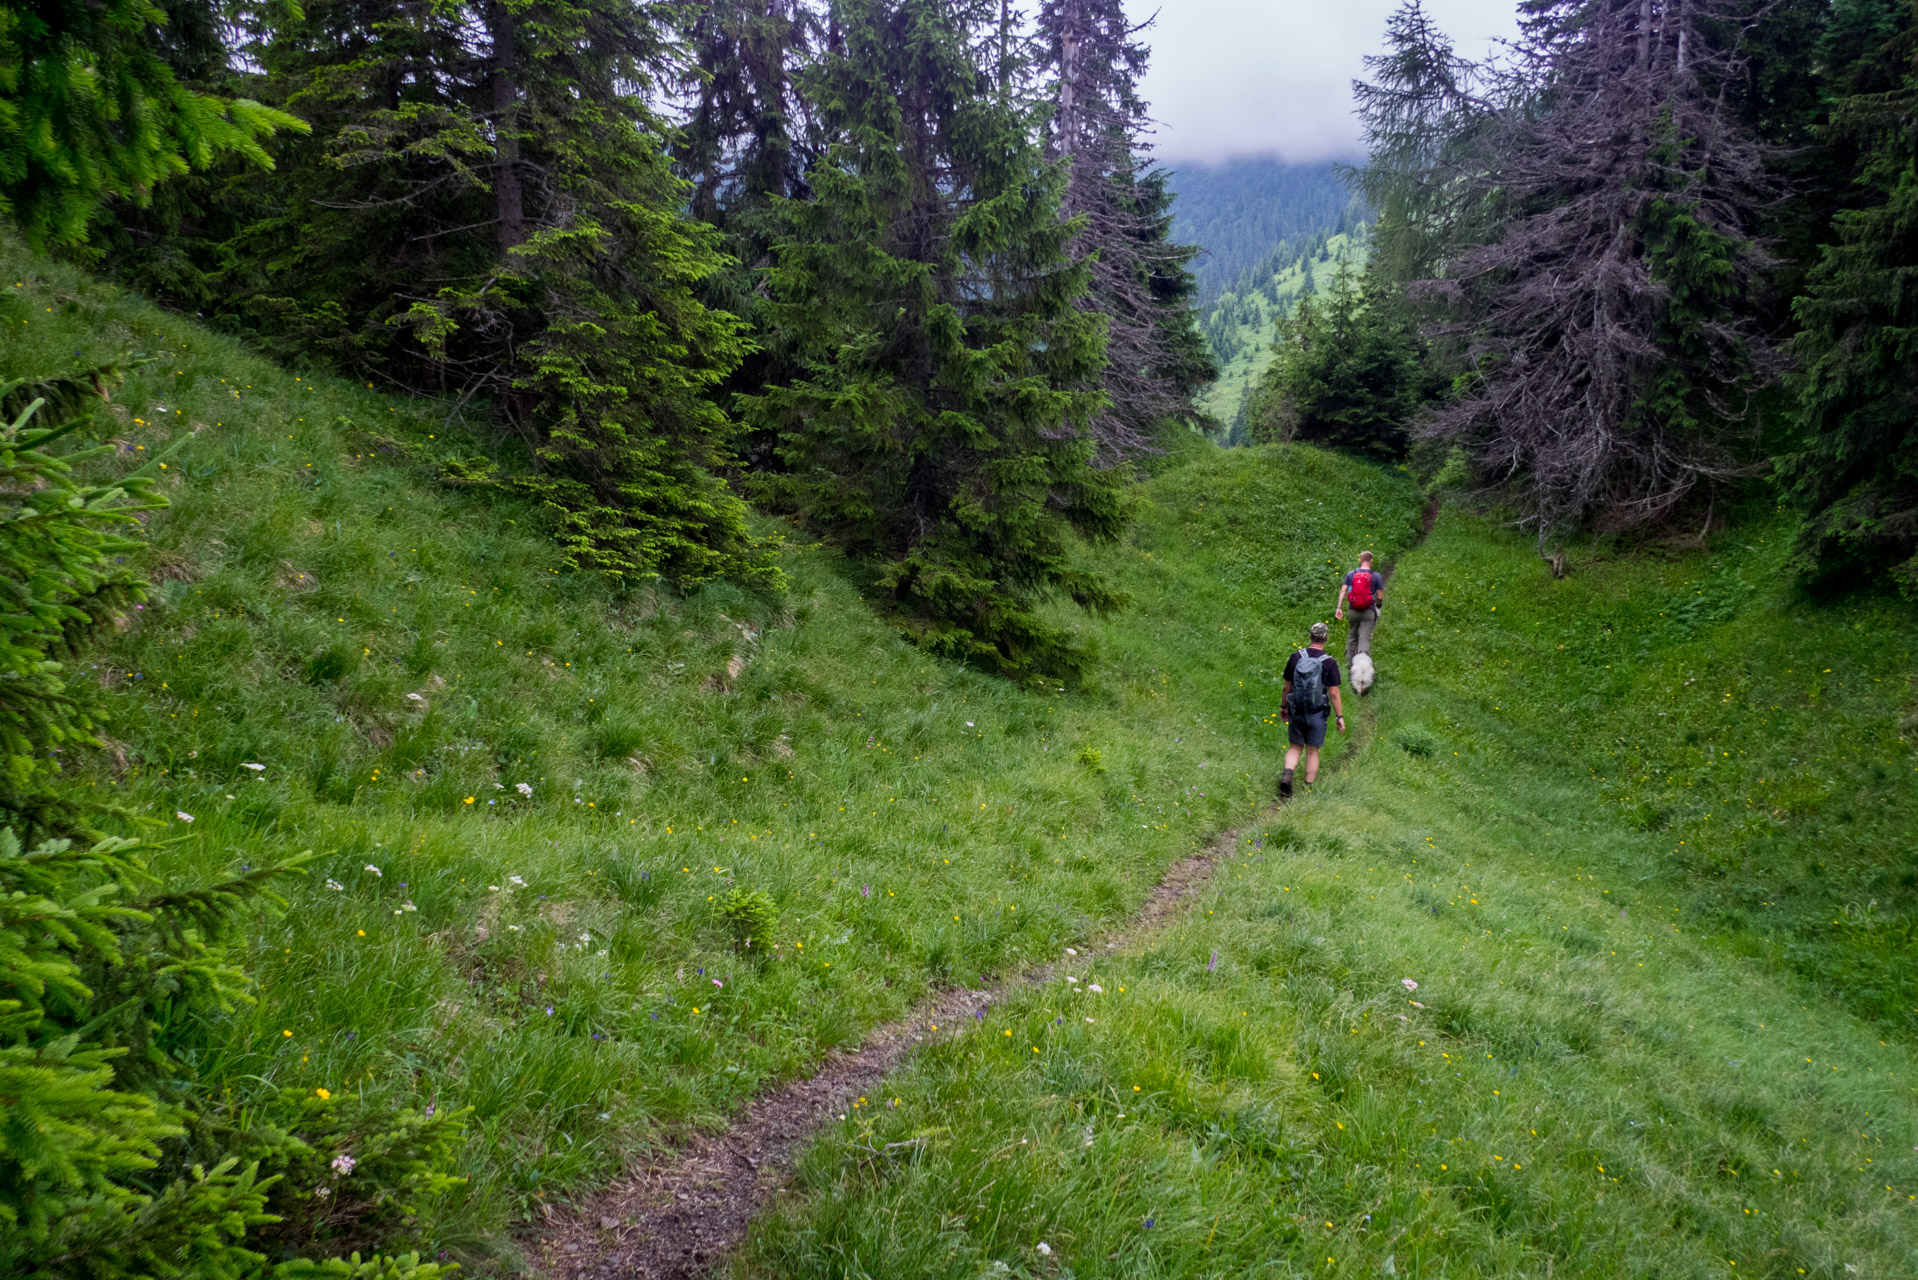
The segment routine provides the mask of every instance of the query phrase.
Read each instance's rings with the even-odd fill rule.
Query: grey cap
[[[1329,625],[1321,621],[1313,624],[1310,629],[1309,633],[1311,641],[1318,643],[1323,643],[1329,639],[1330,631]]]

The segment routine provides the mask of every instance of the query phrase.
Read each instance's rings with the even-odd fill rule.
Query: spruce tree
[[[1103,460],[1113,461],[1155,450],[1158,438],[1171,424],[1196,425],[1195,394],[1217,376],[1217,368],[1197,330],[1190,265],[1198,250],[1171,242],[1171,197],[1164,172],[1149,165],[1144,133],[1150,122],[1138,85],[1147,68],[1149,50],[1127,18],[1122,0],[1044,0],[1037,13],[1038,68],[1052,109],[1047,152],[1066,166],[1063,212],[1081,223],[1072,254],[1091,265],[1091,285],[1083,305],[1107,318],[1108,359],[1103,384],[1108,403],[1092,424]]]
[[[1870,203],[1836,216],[1836,241],[1825,248],[1793,308],[1800,329],[1794,340],[1798,448],[1780,460],[1781,475],[1809,518],[1799,546],[1802,567],[1812,581],[1858,585],[1889,573],[1907,593],[1918,596],[1918,79],[1918,34],[1907,21],[1902,31],[1890,24],[1882,47],[1909,68],[1903,84],[1889,91],[1854,94],[1843,103],[1834,126],[1862,158],[1858,185]]]
[[[690,206],[696,217],[723,227],[777,199],[803,197],[806,173],[817,145],[809,109],[795,79],[812,60],[823,37],[818,13],[803,0],[712,0],[696,10],[683,37],[691,56],[681,72],[682,89],[690,100],[687,117],[676,133],[674,155],[683,176],[692,184]]]
[[[305,129],[296,117],[244,98],[226,98],[193,91],[181,82],[169,60],[189,62],[206,55],[213,16],[207,4],[177,4],[181,21],[170,32],[166,12],[146,0],[46,0],[32,5],[0,4],[0,214],[13,217],[31,244],[80,244],[98,205],[111,197],[145,204],[157,184],[230,156],[270,169],[265,143],[278,131]]]
[[[430,1280],[442,1269],[410,1258],[374,1258],[364,1268],[299,1262],[270,1267],[256,1237],[272,1223],[276,1172],[303,1161],[324,1165],[311,1128],[269,1103],[255,1107],[243,1128],[217,1117],[194,1073],[202,1026],[251,996],[241,962],[262,903],[280,903],[274,887],[311,854],[200,887],[161,883],[136,840],[104,836],[92,826],[130,816],[53,787],[54,776],[90,746],[103,715],[96,681],[69,680],[62,660],[74,644],[148,587],[124,562],[140,550],[140,517],[167,504],[154,488],[163,460],[112,477],[113,444],[75,445],[117,370],[103,366],[0,382],[0,1099],[4,1099],[0,1170],[0,1275],[102,1280],[188,1275],[215,1280],[307,1280],[316,1274]],[[434,1148],[414,1187],[381,1187],[416,1206],[423,1189],[447,1190],[455,1119],[412,1118],[413,1132]],[[402,1136],[400,1155],[417,1154]]]
[[[1364,58],[1370,80],[1353,82],[1354,97],[1368,150],[1367,164],[1347,175],[1375,212],[1369,266],[1385,280],[1402,283],[1435,275],[1449,256],[1473,242],[1483,220],[1472,216],[1481,200],[1470,183],[1460,181],[1462,167],[1469,170],[1472,149],[1489,117],[1484,69],[1458,55],[1449,39],[1424,11],[1421,0],[1407,0],[1387,21],[1386,52]]]
[[[1757,318],[1767,259],[1754,238],[1757,216],[1773,195],[1763,148],[1729,105],[1723,86],[1743,70],[1736,41],[1741,0],[1528,0],[1512,74],[1466,154],[1452,159],[1443,179],[1461,186],[1467,206],[1492,215],[1482,242],[1454,253],[1428,291],[1448,300],[1470,370],[1460,397],[1437,411],[1430,429],[1436,439],[1464,447],[1484,476],[1507,484],[1541,539],[1588,521],[1618,529],[1662,519],[1699,488],[1748,473],[1756,459],[1751,397],[1774,371],[1774,356]]]
[[[629,577],[662,575],[687,585],[722,575],[772,582],[740,501],[719,477],[733,466],[733,428],[712,392],[739,364],[747,347],[739,323],[699,295],[727,260],[718,233],[685,216],[686,193],[665,150],[672,129],[648,101],[678,56],[661,10],[637,0],[491,0],[418,6],[399,0],[312,0],[294,20],[254,30],[248,52],[264,94],[311,119],[315,136],[290,150],[283,170],[189,216],[192,262],[164,273],[197,289],[194,305],[214,309],[280,354],[319,355],[390,385],[454,397],[488,413],[506,469],[494,478],[545,503],[573,565]],[[150,270],[151,253],[134,255],[130,270]]]
[[[754,340],[737,369],[713,390],[716,403],[731,404],[735,396],[789,380],[795,373],[778,344],[769,340],[763,283],[777,229],[774,208],[780,201],[808,198],[808,173],[821,147],[815,115],[799,80],[819,55],[826,36],[823,13],[807,0],[717,0],[697,7],[685,34],[686,61],[679,71],[679,93],[689,104],[672,151],[681,176],[691,184],[690,207],[695,216],[719,230],[729,262],[699,284],[701,299],[744,320]],[[766,432],[743,431],[738,443],[743,463],[749,470],[775,466],[774,441]]]
[[[1402,308],[1394,306],[1391,291],[1371,297],[1361,290],[1356,271],[1342,264],[1328,293],[1302,293],[1292,314],[1278,321],[1274,358],[1246,403],[1246,427],[1254,440],[1290,442],[1295,438],[1387,460],[1404,456],[1411,422],[1426,389],[1416,332]]]
[[[115,454],[112,444],[96,444],[71,451],[55,447],[89,424],[102,388],[118,381],[118,370],[105,366],[42,378],[0,383],[0,825],[11,827],[28,843],[62,837],[101,838],[93,824],[107,812],[78,805],[47,785],[61,768],[60,757],[98,744],[92,733],[99,713],[94,700],[68,687],[60,657],[110,613],[144,599],[145,582],[117,566],[137,548],[141,514],[167,505],[154,491],[159,462],[108,483],[85,483],[80,477]]]
[[[736,367],[745,349],[739,321],[702,303],[694,290],[723,265],[717,233],[684,215],[685,185],[673,175],[663,142],[670,130],[643,96],[666,62],[669,36],[648,6],[623,0],[516,5],[499,0],[491,5],[495,128],[503,140],[508,117],[520,136],[511,152],[498,142],[494,158],[502,266],[498,279],[414,304],[430,347],[446,324],[509,331],[532,309],[529,338],[505,362],[510,384],[495,396],[505,419],[529,443],[537,468],[518,483],[551,508],[572,564],[624,576],[663,575],[684,586],[727,575],[771,584],[778,578],[756,551],[743,505],[717,473],[732,464],[731,423],[707,394]],[[503,183],[511,170],[523,176],[523,191],[509,196]]]
[[[1062,173],[1039,153],[1034,119],[982,69],[972,44],[995,35],[996,5],[935,0],[846,0],[834,8],[835,44],[808,79],[809,94],[831,145],[811,176],[813,200],[783,205],[771,281],[770,338],[790,352],[799,376],[745,400],[751,420],[776,436],[781,470],[760,476],[761,492],[852,552],[877,562],[876,587],[907,632],[933,651],[1018,676],[1071,674],[1085,663],[1085,648],[1040,611],[1044,598],[1062,593],[1089,609],[1111,609],[1122,602],[1105,581],[1075,563],[1073,534],[1110,539],[1123,527],[1124,503],[1117,477],[1094,467],[1088,426],[1101,407],[1102,325],[1080,307],[1090,270],[1069,256],[1070,227],[1059,214]]]

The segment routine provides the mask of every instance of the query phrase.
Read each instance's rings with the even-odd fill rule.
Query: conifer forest
[[[37,1280],[853,1279],[1918,1277],[1918,0],[1516,0],[1516,35],[1478,50],[1416,0],[1379,6],[1373,50],[1352,67],[1349,155],[1177,162],[1149,98],[1159,32],[1196,14],[1107,0],[0,0],[0,1276]],[[1273,81],[1321,58],[1304,38],[1257,54]],[[1379,568],[1375,633],[1358,629],[1360,553]],[[1294,673],[1322,661],[1330,705],[1305,706]]]

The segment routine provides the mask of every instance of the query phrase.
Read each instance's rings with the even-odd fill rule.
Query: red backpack
[[[1372,571],[1360,570],[1355,573],[1348,595],[1348,600],[1353,609],[1362,610],[1371,608],[1374,602]]]

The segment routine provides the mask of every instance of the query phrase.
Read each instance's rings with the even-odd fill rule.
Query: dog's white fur
[[[1351,681],[1354,691],[1362,697],[1375,681],[1375,670],[1371,659],[1368,654],[1361,653],[1353,657],[1350,664]]]

